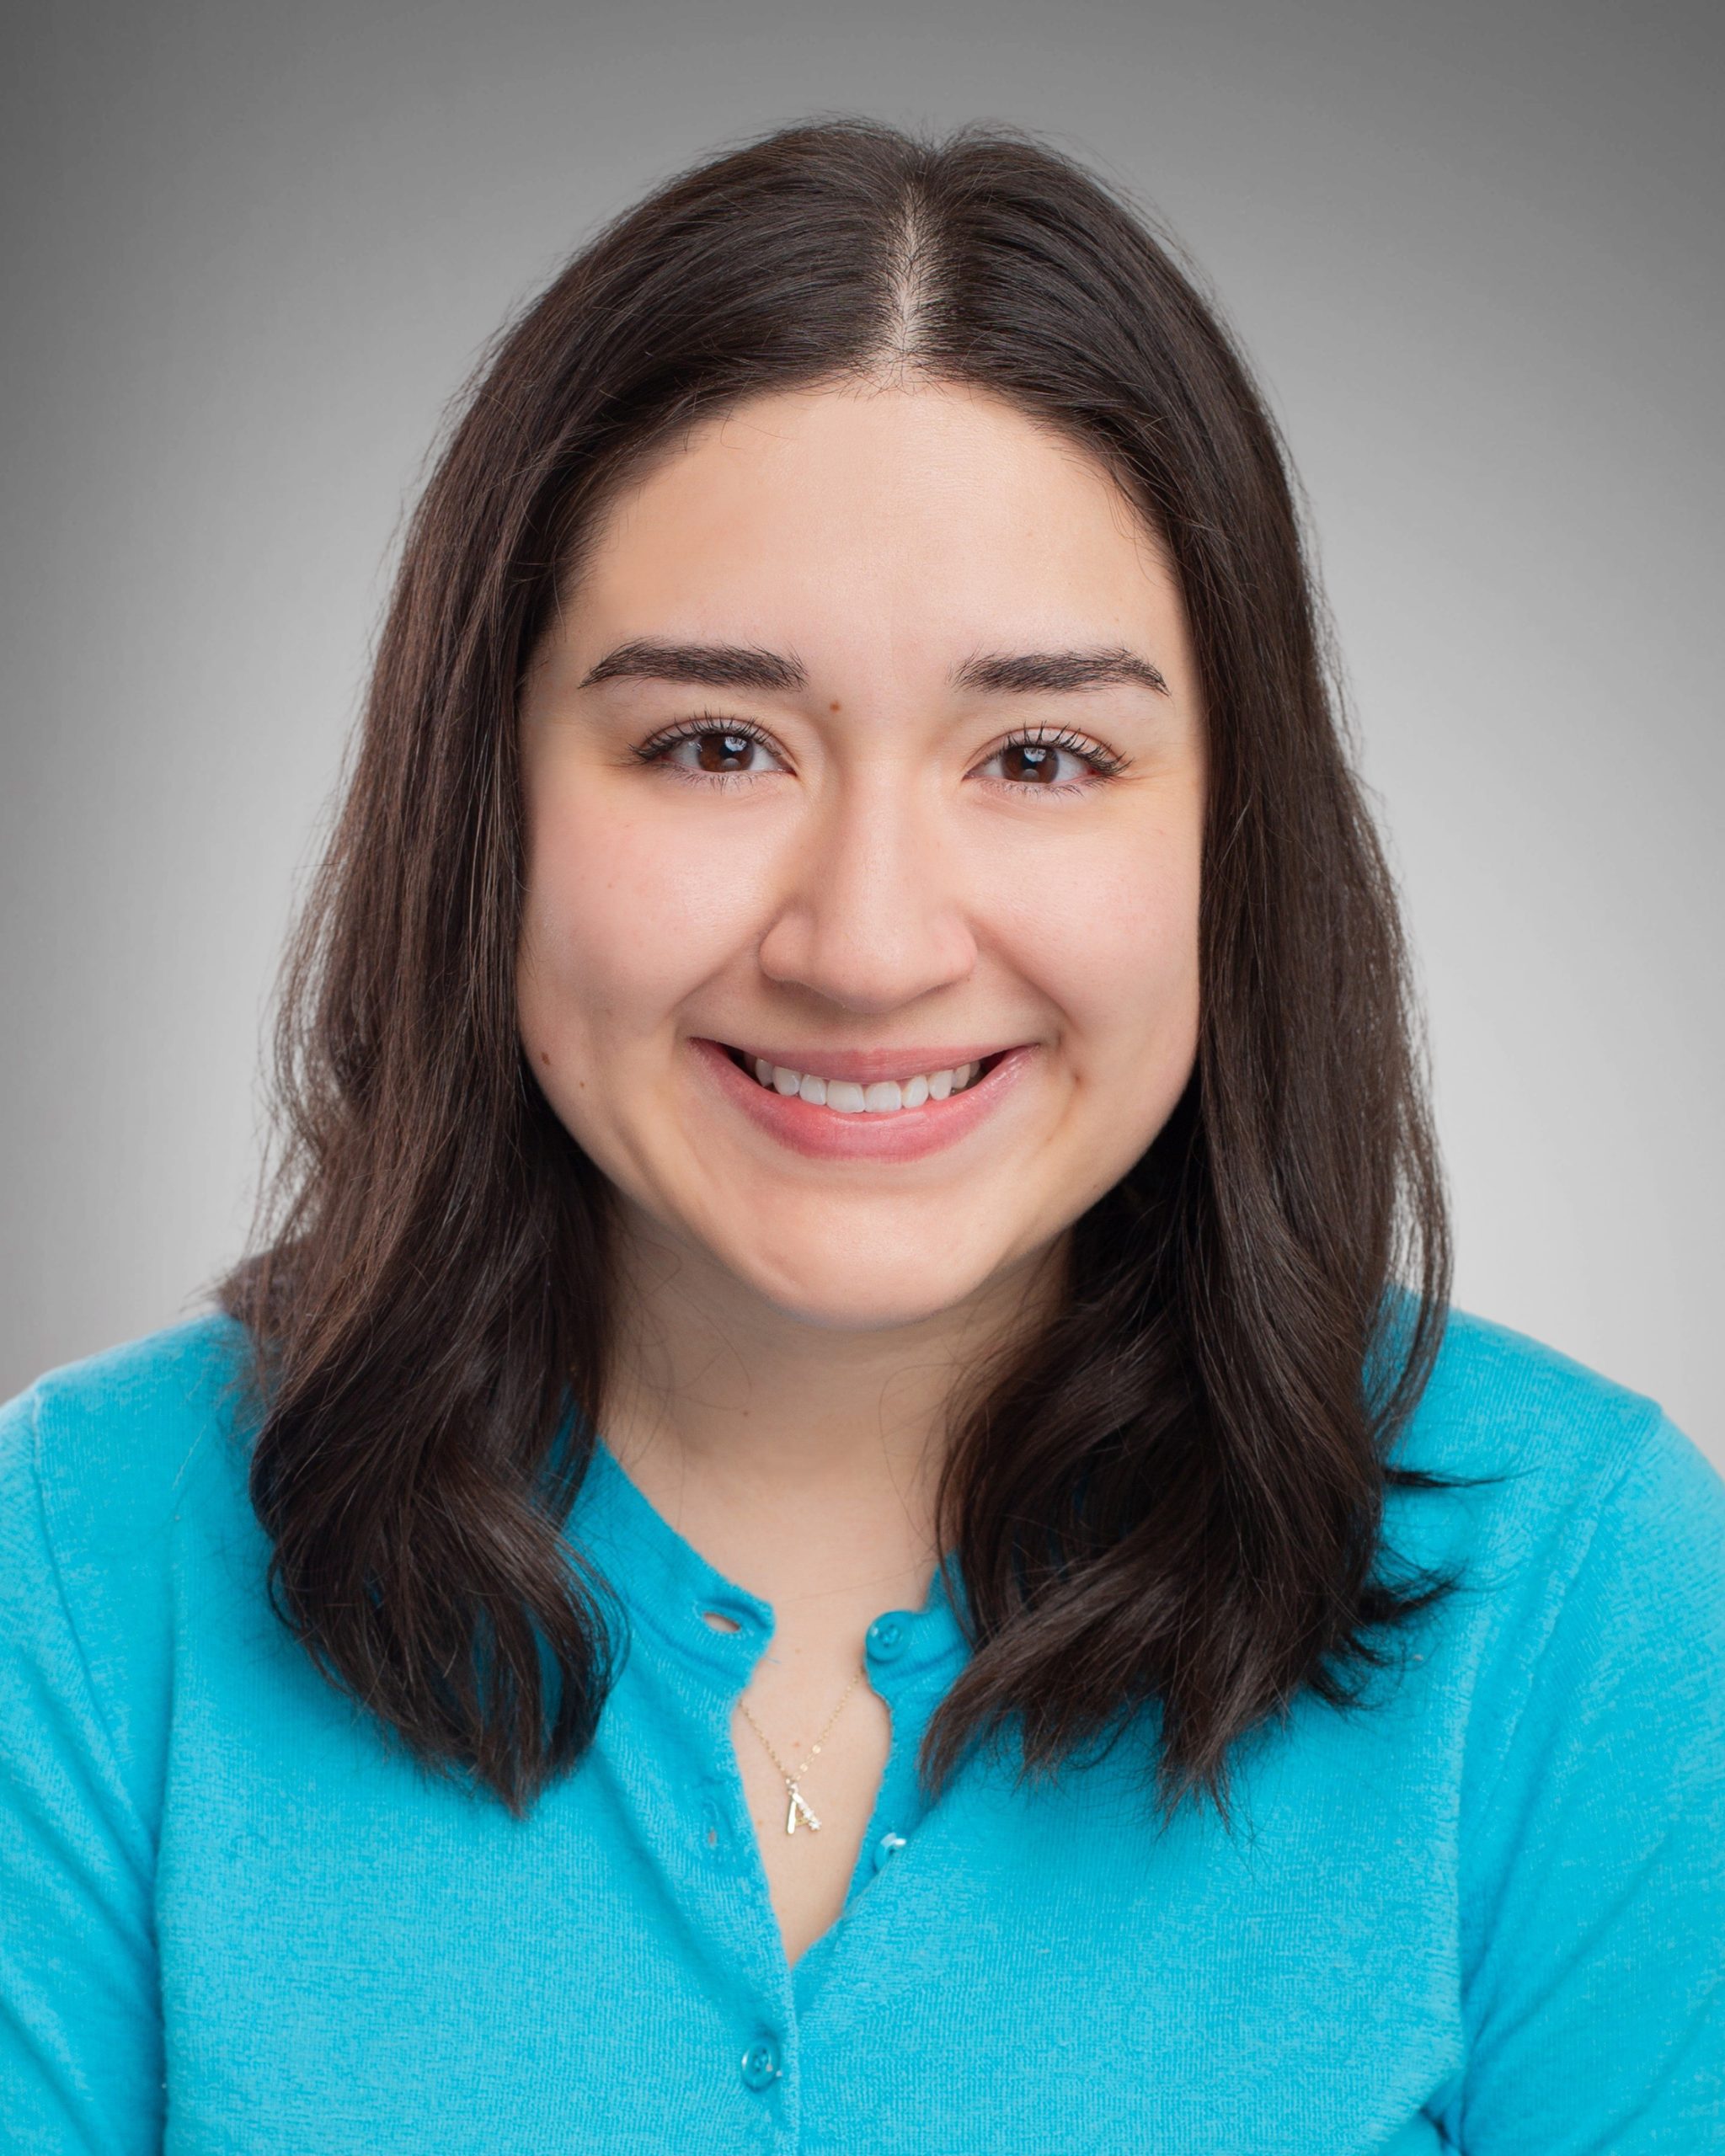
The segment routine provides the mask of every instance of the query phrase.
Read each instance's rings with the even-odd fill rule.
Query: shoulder
[[[1391,1453],[1391,1462],[1457,1480],[1453,1489],[1392,1489],[1386,1511],[1390,1542],[1400,1556],[1457,1573],[1464,1593],[1450,1615],[1452,1645],[1471,1669],[1477,1703],[1496,1701],[1513,1720],[1535,1683],[1570,1666],[1553,1643],[1612,1633],[1612,1651],[1637,1661],[1642,1688],[1656,1693],[1711,1640],[1725,1650],[1725,1479],[1658,1401],[1534,1339],[1471,1314],[1455,1310],[1421,1402]]]
[[[1674,1423],[1659,1401],[1528,1336],[1470,1312],[1451,1309],[1439,1353],[1420,1401],[1391,1454],[1391,1463],[1476,1484],[1467,1513],[1499,1556],[1525,1560],[1558,1541],[1583,1545],[1600,1518],[1642,1509],[1657,1519],[1676,1492],[1725,1491],[1717,1471],[1691,1438]],[[1427,1502],[1424,1492],[1411,1492],[1415,1508]]]
[[[197,1551],[245,1550],[255,1530],[248,1500],[243,1439],[249,1422],[250,1337],[235,1321],[211,1314],[49,1372],[0,1409],[0,1698],[30,1718],[39,1748],[44,1731],[83,1731],[89,1758],[106,1758],[136,1816],[149,1818],[159,1777],[174,1684],[176,1629],[188,1607],[213,1608],[206,1570],[194,1583]]]
[[[88,1545],[91,1556],[119,1541],[132,1552],[203,1475],[205,1460],[239,1433],[247,1421],[251,1369],[249,1337],[235,1320],[211,1312],[50,1371],[0,1410],[0,1472],[14,1492],[21,1481],[35,1483],[51,1536]]]
[[[1475,1314],[1452,1307],[1432,1374],[1407,1434],[1408,1461],[1460,1472],[1494,1471],[1509,1462],[1522,1470],[1585,1479],[1620,1467],[1663,1414],[1658,1401],[1525,1334]]]

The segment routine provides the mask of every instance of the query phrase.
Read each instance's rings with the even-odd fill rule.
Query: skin
[[[1188,1082],[1196,1051],[1205,734],[1185,616],[1162,552],[1100,462],[999,398],[969,387],[862,384],[764,396],[691,431],[613,504],[527,675],[521,716],[527,877],[517,976],[521,1036],[552,1107],[620,1193],[621,1331],[606,1438],[644,1492],[711,1563],[774,1606],[775,1633],[744,1698],[783,1757],[800,1760],[859,1665],[865,1628],[884,1609],[921,1607],[936,1557],[932,1509],[948,1396],[966,1369],[1057,1294],[1069,1227],[1151,1143]],[[907,1050],[949,1044],[1026,1049],[999,1103],[959,1141],[914,1161],[809,1158],[742,1113],[694,1043],[804,1050]],[[838,1915],[888,1752],[889,1716],[865,1681],[852,1694],[806,1785],[823,1832],[784,1835],[784,1782],[740,1717],[733,1732],[787,1954],[793,1959]],[[586,681],[604,655],[642,640],[742,646],[798,661],[799,684],[747,690],[625,677]],[[1161,675],[1065,690],[954,687],[953,670],[980,654],[1131,652]],[[681,743],[644,761],[642,748],[701,714],[759,729],[755,745]],[[1062,728],[1120,766],[1112,776],[1072,748],[1039,757],[1002,744]]]

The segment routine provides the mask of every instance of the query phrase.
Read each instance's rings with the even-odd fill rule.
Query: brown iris
[[[738,770],[746,765],[748,755],[756,744],[751,737],[738,733],[710,730],[697,736],[697,764],[702,771],[719,773]]]
[[[1055,745],[1031,742],[1012,743],[1000,751],[1002,771],[1009,780],[1044,784],[1054,779],[1059,769],[1059,750]]]

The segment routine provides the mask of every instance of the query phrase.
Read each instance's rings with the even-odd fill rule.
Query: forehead
[[[1156,627],[1178,606],[1172,579],[1154,536],[1097,456],[1001,398],[965,385],[822,387],[759,397],[698,425],[662,453],[609,504],[591,536],[570,609],[576,625],[594,635],[654,632],[673,622],[681,632],[805,637],[821,623],[859,632],[990,638],[1087,638]]]

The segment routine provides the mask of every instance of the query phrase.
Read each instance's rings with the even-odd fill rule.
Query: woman
[[[975,129],[934,147],[863,121],[789,128],[685,174],[606,230],[505,335],[474,387],[409,536],[345,806],[286,984],[281,1209],[211,1315],[45,1379],[6,1415],[3,2090],[25,2148],[268,2152],[604,2150],[1508,2152],[1698,2148],[1724,2125],[1725,1488],[1656,1405],[1448,1303],[1447,1235],[1391,886],[1341,743],[1274,430],[1215,318],[1141,221],[1086,173],[1027,139]]]

